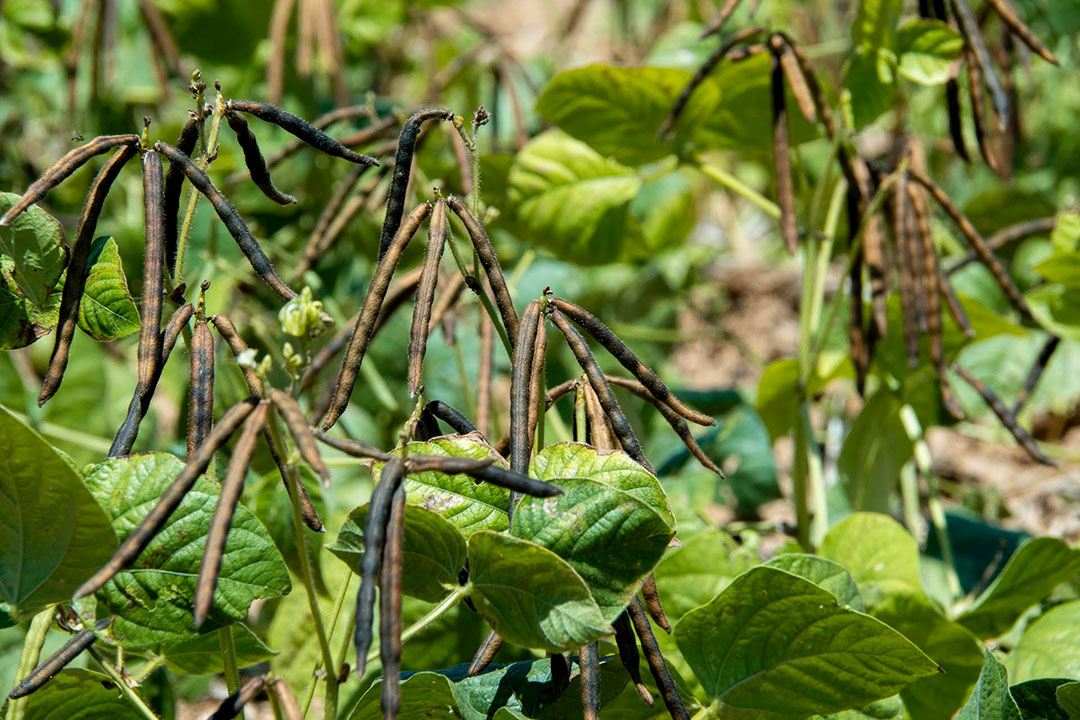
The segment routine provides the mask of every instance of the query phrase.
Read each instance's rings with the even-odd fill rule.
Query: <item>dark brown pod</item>
[[[408,389],[411,398],[416,398],[422,388],[422,369],[429,331],[429,326],[438,278],[438,270],[445,246],[447,221],[445,200],[440,197],[434,205],[429,222],[428,242],[421,274],[418,283],[415,306],[410,334],[408,376]]]
[[[296,202],[296,197],[280,192],[273,184],[268,167],[259,147],[256,136],[242,115],[232,112],[227,112],[226,117],[228,124],[235,134],[244,156],[245,162],[253,182],[263,193],[266,197],[280,205],[288,205]]]
[[[306,121],[275,106],[265,103],[240,100],[230,100],[227,104],[227,110],[247,113],[267,122],[277,125],[304,142],[326,154],[364,165],[379,165],[375,158],[355,152]]]
[[[206,320],[200,319],[195,324],[189,348],[190,356],[189,408],[189,422],[187,440],[187,455],[189,458],[210,432],[213,418],[214,378],[214,339]]]

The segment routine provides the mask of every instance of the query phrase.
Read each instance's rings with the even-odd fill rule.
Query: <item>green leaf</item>
[[[1044,598],[1058,585],[1069,580],[1080,573],[1080,550],[1070,549],[1061,539],[1042,537],[1025,541],[1012,555],[1004,568],[991,585],[981,594],[972,607],[958,617],[957,621],[982,638],[998,637],[1009,630],[1024,611]]]
[[[402,589],[404,594],[432,602],[442,599],[449,592],[445,586],[457,584],[459,572],[465,567],[466,545],[464,537],[455,526],[434,512],[418,506],[407,506],[404,515]],[[369,506],[366,504],[353,510],[345,520],[333,545],[328,546],[328,550],[345,562],[353,572],[360,574],[360,563],[363,553],[363,532]]]
[[[643,244],[638,248],[641,252],[633,253],[636,248],[628,248],[634,256],[646,260],[654,257],[656,253],[672,248],[681,247],[694,226],[696,217],[694,192],[701,174],[686,166],[681,166],[668,173],[644,183],[630,205],[630,211],[640,224]]]
[[[809,580],[834,595],[841,605],[863,612],[865,607],[856,582],[852,576],[841,566],[830,560],[812,555],[797,553],[792,553],[776,556],[765,564]]]
[[[1080,601],[1071,601],[1055,607],[1041,616],[1027,627],[1019,642],[1006,661],[1010,675],[1015,683],[1045,677],[1080,677]]]
[[[470,577],[474,590],[472,598],[478,611],[504,640],[518,645],[558,652],[581,647],[612,631],[593,598],[585,582],[569,564],[553,552],[534,543],[488,531],[478,531],[468,539]]]
[[[187,639],[197,635],[191,620],[194,591],[205,542],[220,491],[218,484],[202,476],[132,567],[117,574],[95,596],[116,617],[110,633],[129,646],[144,646]],[[286,566],[264,527],[245,506],[237,506],[223,556],[210,617],[216,625],[245,618],[253,600],[287,594],[292,587]],[[87,486],[110,517],[117,535],[125,539],[156,503],[184,465],[177,457],[166,453],[147,453],[124,458],[111,458],[91,468],[86,479]]]
[[[111,720],[142,720],[143,716],[123,697],[107,675],[80,669],[64,669],[39,690],[29,697],[24,720],[100,720],[107,717]]]
[[[935,663],[902,635],[873,617],[840,607],[835,596],[806,579],[764,565],[739,576],[710,604],[687,613],[674,630],[679,648],[701,682],[709,697],[736,708],[793,715],[807,715],[862,707],[870,702],[890,696],[917,679],[939,671]]]
[[[1047,284],[1033,289],[1024,295],[1031,309],[1032,314],[1041,327],[1050,333],[1074,340],[1080,340],[1080,287],[1068,287],[1058,284]]]
[[[854,46],[859,50],[895,49],[897,27],[902,8],[902,0],[861,0],[856,18],[852,25],[851,35]]]
[[[658,141],[656,135],[679,94],[692,77],[690,71],[652,67],[622,67],[597,64],[558,73],[547,85],[537,101],[537,112],[564,132],[587,144],[600,154],[629,165],[641,165],[681,151],[719,100],[719,90],[708,80],[692,94],[672,133]]]
[[[920,679],[903,689],[900,694],[911,716],[927,720],[949,720],[955,711],[964,701],[978,677],[983,663],[983,647],[968,630],[946,618],[920,592],[891,592],[874,607],[872,614],[902,634],[938,663],[945,672]]]
[[[861,130],[893,107],[896,88],[894,69],[894,59],[889,52],[879,49],[861,50],[849,58],[845,66],[843,76],[843,89],[841,95],[841,105],[847,124],[856,130]]]
[[[1014,685],[1009,689],[1012,697],[1019,709],[1023,720],[1073,720],[1065,708],[1061,706],[1057,698],[1057,691],[1059,687],[1069,684],[1069,678],[1041,678]]]
[[[885,512],[898,484],[900,469],[913,455],[914,447],[903,426],[900,416],[903,400],[883,385],[865,404],[854,421],[841,449],[837,464],[840,480],[853,510],[863,510]]]
[[[676,621],[687,612],[705,604],[714,598],[735,578],[758,564],[759,560],[755,551],[734,541],[731,536],[719,530],[709,529],[697,534],[685,541],[682,547],[673,549],[658,565],[653,573],[668,617]]]
[[[69,462],[35,431],[0,405],[0,593],[16,619],[27,618],[49,604],[69,599],[76,588],[109,560],[118,543],[108,519]]]
[[[1056,282],[1071,288],[1080,287],[1080,251],[1071,250],[1056,253],[1033,266],[1034,270],[1052,282]]]
[[[61,296],[61,292],[51,292],[44,307],[40,308],[18,293],[8,289],[5,285],[14,286],[14,279],[9,279],[14,266],[13,262],[4,255],[0,255],[0,349],[14,349],[24,347],[47,335],[57,325]],[[57,285],[62,287],[62,278]]]
[[[665,523],[673,527],[675,522],[666,494],[657,479],[622,451],[599,450],[586,444],[566,442],[549,445],[535,455],[530,465],[528,473],[530,477],[557,484],[568,478],[586,478],[630,494],[659,514]]]
[[[1058,686],[1056,689],[1056,698],[1059,705],[1067,713],[1069,720],[1077,720],[1080,716],[1080,682],[1070,682]]]
[[[44,308],[50,295],[54,290],[67,262],[67,254],[62,227],[54,217],[36,205],[32,205],[15,219],[10,226],[0,227],[0,253],[13,260],[12,277],[24,297],[39,308]],[[0,192],[0,215],[11,207],[22,197],[12,193]]]
[[[443,675],[432,672],[417,672],[400,683],[401,705],[398,716],[402,720],[420,720],[424,718],[439,718],[454,717],[457,713],[457,707],[451,688],[451,681]],[[349,720],[380,720],[384,717],[381,705],[382,684],[385,680],[380,678],[366,690],[348,716]]]
[[[509,491],[486,483],[478,485],[472,478],[465,474],[451,475],[434,471],[419,473],[410,473],[404,482],[408,504],[424,507],[436,512],[455,526],[467,537],[477,530],[508,530]],[[435,438],[427,442],[409,442],[408,454],[423,454],[478,459],[497,457],[490,446],[470,436],[448,436]],[[374,470],[377,479],[381,466],[377,464]]]
[[[1019,708],[1009,691],[1008,679],[1005,667],[995,658],[992,651],[987,650],[983,667],[971,696],[956,716],[956,720],[1020,720],[1021,716]]]
[[[918,19],[905,24],[900,30],[898,36],[899,71],[902,76],[913,82],[924,85],[942,85],[949,79],[952,63],[960,56],[964,45],[963,37],[943,21]]]
[[[204,633],[196,637],[166,646],[162,650],[167,666],[175,672],[188,675],[198,675],[213,674],[224,672],[221,646],[217,630]],[[261,639],[242,623],[232,625],[237,665],[241,669],[269,659],[277,653],[266,646]]]
[[[551,498],[523,497],[516,507],[512,532],[514,536],[537,544],[554,552],[569,563],[586,582],[606,621],[610,623],[624,610],[664,552],[674,533],[674,528],[646,503],[629,493],[593,480],[581,478],[566,478],[556,481],[566,494]]]
[[[560,259],[582,265],[604,264],[618,259],[628,238],[636,244],[641,230],[629,212],[630,202],[641,188],[641,180],[632,169],[601,155],[584,143],[558,131],[549,131],[533,139],[518,154],[509,174],[510,196],[516,218],[526,228],[536,243],[556,254]]]
[[[91,250],[87,280],[78,315],[78,326],[97,341],[110,341],[122,338],[137,332],[140,326],[140,316],[136,304],[131,296],[116,242],[110,236],[96,239]]]
[[[854,513],[829,530],[819,550],[821,555],[842,565],[855,578],[868,608],[872,609],[890,593],[905,592],[922,593],[918,567],[918,548],[914,539],[899,523],[885,515],[874,513]]]
[[[1055,219],[1055,224],[1050,236],[1052,246],[1056,252],[1066,252],[1078,249],[1080,245],[1080,212],[1066,210],[1058,213]]]

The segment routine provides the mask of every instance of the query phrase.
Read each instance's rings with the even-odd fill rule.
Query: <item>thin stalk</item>
[[[812,552],[808,496],[809,459],[810,454],[809,439],[810,429],[808,423],[803,420],[807,415],[807,404],[804,399],[800,404],[799,416],[794,425],[794,433],[795,447],[793,465],[793,498],[796,512],[797,540],[802,548],[807,552]]]
[[[326,674],[325,716],[331,718],[336,718],[337,714],[338,687],[337,676],[333,671],[333,659],[318,602],[318,598],[307,549],[307,545],[299,498],[298,481],[295,468],[290,464],[285,464],[285,477],[292,506],[292,518],[301,570],[301,576],[307,595],[309,607],[314,623]],[[267,424],[275,445],[282,448],[286,446],[275,414]]]
[[[698,167],[706,176],[746,199],[774,219],[779,220],[781,213],[779,206],[768,198],[754,190],[730,173],[715,165],[699,162]]]
[[[431,625],[456,606],[471,590],[471,585],[457,587],[443,600],[401,633],[401,641],[403,645]],[[380,647],[376,644],[368,651],[367,660],[369,665],[380,658]]]
[[[175,285],[179,286],[183,280],[183,261],[197,203],[201,194],[196,188],[190,186],[188,203],[177,242],[175,280]],[[224,115],[224,102],[220,91],[216,99],[211,122],[209,136],[204,143],[202,156],[196,163],[198,168],[205,172],[209,166],[211,156],[216,152],[217,142],[221,124],[221,120]],[[205,134],[200,132],[200,144]],[[201,114],[201,107],[196,110]]]
[[[102,668],[119,689],[121,693],[137,712],[147,720],[159,720],[155,713],[127,683],[122,677],[119,671],[107,660],[101,654],[97,649],[91,646],[86,650]]]
[[[809,414],[809,404],[804,401],[801,407],[801,412],[799,420],[804,425],[807,441],[806,456],[810,501],[813,511],[809,532],[811,548],[816,549],[824,539],[829,527],[828,508],[822,459],[816,448],[816,443],[812,444],[808,441],[813,437]]]
[[[900,472],[900,485],[903,516],[906,525],[910,533],[917,538],[921,537],[922,527],[918,483],[918,476],[914,463],[908,462],[903,465]]]
[[[375,362],[369,362],[361,365],[360,372],[368,386],[372,391],[379,403],[388,410],[395,413],[400,410],[400,406]]]
[[[938,539],[946,572],[946,584],[952,601],[962,597],[963,593],[957,573],[942,502],[938,478],[934,470],[929,448],[926,442],[921,425],[915,412],[910,404],[905,404],[899,411],[900,420],[909,439],[913,443],[915,464],[919,472],[926,479],[928,495],[928,506],[931,522]]]
[[[336,629],[341,610],[347,597],[352,578],[351,571],[341,585],[335,598],[331,613],[330,623],[328,634],[331,640]],[[323,662],[320,658],[316,663],[310,679],[306,687],[301,708],[302,715],[306,717],[308,710],[313,699],[318,679],[318,671],[323,668]],[[326,672],[335,672],[343,666],[347,650],[351,645],[353,616],[350,616],[350,620],[347,624],[341,647],[332,668]]]
[[[217,632],[224,669],[224,674],[227,690],[230,695],[236,692],[240,686],[237,658],[232,626],[232,624],[219,628]],[[242,707],[240,714],[241,719],[246,716]]]
[[[50,606],[33,617],[27,634],[24,640],[16,677],[20,679],[26,677],[37,667],[44,641],[53,617],[53,606]],[[22,720],[26,712],[27,698],[23,697],[9,701],[7,720]]]
[[[547,412],[542,414],[541,418],[546,418],[546,422],[550,423],[553,434],[559,442],[568,442],[572,441],[573,437],[570,429],[562,418],[557,409],[553,407]],[[538,435],[541,433],[538,429]]]

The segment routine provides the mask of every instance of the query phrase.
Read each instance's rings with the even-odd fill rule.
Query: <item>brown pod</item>
[[[991,98],[991,103],[995,113],[999,119],[1000,127],[1003,131],[1009,115],[1009,100],[994,70],[991,58],[977,20],[966,0],[951,0],[958,26],[980,69]]]
[[[639,695],[646,704],[651,707],[654,705],[654,699],[642,680],[639,667],[640,657],[637,642],[631,622],[626,610],[613,621],[614,636],[620,659]]]
[[[872,315],[877,337],[885,337],[887,330],[887,288],[885,280],[884,229],[881,218],[875,214],[866,224],[863,237],[862,252],[862,259],[868,271],[871,294]],[[874,193],[874,183],[868,165],[863,159],[857,157],[852,160],[852,168],[858,183],[858,192],[862,200],[860,204],[860,222],[863,222],[862,214]]]
[[[396,119],[392,114],[374,121],[370,125],[338,139],[341,144],[351,148],[364,145],[380,138],[396,125]],[[350,106],[333,110],[313,120],[311,124],[318,129],[324,130],[336,122],[367,114],[371,110],[368,105],[362,106]],[[293,140],[283,148],[267,158],[267,164],[271,169],[306,146],[303,140]],[[228,183],[233,184],[239,182],[247,175],[240,171],[229,177]]]
[[[539,442],[536,435],[541,411],[546,411],[545,394],[544,388],[546,383],[545,377],[547,340],[546,325],[542,314],[538,320],[538,325],[534,341],[534,346],[529,381],[529,395],[530,403],[528,411],[528,434],[533,443]]]
[[[1009,245],[1031,237],[1051,233],[1056,223],[1056,217],[1051,216],[1033,220],[1020,222],[1002,229],[986,239],[987,247],[995,251]],[[974,251],[970,251],[945,270],[946,275],[950,275],[971,263],[979,260],[978,254]]]
[[[159,140],[154,145],[154,150],[161,153],[172,163],[177,164],[196,190],[203,194],[211,204],[255,272],[268,286],[284,299],[290,300],[296,297],[297,293],[287,286],[274,269],[272,264],[234,206],[215,187],[205,172],[200,169],[180,150]]]
[[[74,594],[73,599],[85,597],[97,591],[117,573],[135,561],[179,505],[184,497],[211,462],[215,452],[224,445],[234,432],[259,403],[259,397],[250,397],[231,408],[223,415],[206,439],[199,447],[155,505],[140,523],[121,543],[108,563],[78,588]]]
[[[295,197],[281,192],[273,184],[268,167],[259,147],[256,136],[242,115],[234,112],[227,112],[225,116],[230,127],[235,134],[244,156],[245,162],[250,174],[251,179],[267,198],[281,205],[288,205],[297,202]]]
[[[598,720],[600,707],[600,672],[598,647],[597,643],[593,642],[581,648],[579,652],[579,659],[581,687],[581,695],[584,720]]]
[[[588,442],[598,449],[605,450],[619,449],[619,445],[606,415],[595,392],[590,384],[586,382],[583,386],[582,394],[588,423]]]
[[[489,631],[485,637],[473,658],[467,671],[467,677],[473,677],[477,675],[489,666],[501,646],[503,641],[500,636],[493,631]]]
[[[651,473],[656,473],[645,455],[629,423],[619,407],[612,391],[596,361],[583,338],[567,321],[563,315],[557,308],[553,308],[549,316],[552,321],[564,336],[579,364],[585,372],[594,391],[607,416],[615,435],[628,455]]]
[[[410,340],[408,352],[408,389],[410,397],[415,399],[421,391],[422,383],[422,367],[428,339],[429,326],[438,278],[439,266],[445,246],[447,221],[445,200],[439,197],[434,205],[429,222],[428,242],[421,274],[419,279],[410,334]]]
[[[773,127],[773,154],[777,191],[777,202],[780,208],[780,218],[781,234],[789,254],[793,255],[797,252],[798,236],[790,158],[790,145],[784,85],[784,75],[779,57],[785,52],[782,39],[778,34],[770,37],[772,123]]]
[[[728,58],[737,44],[749,40],[765,31],[763,27],[749,27],[737,31],[726,38],[723,42],[697,69],[691,79],[682,90],[657,132],[657,138],[663,138],[673,129],[679,117],[688,103],[693,93],[723,59]]]
[[[1007,0],[987,0],[986,4],[993,9],[1014,34],[1035,53],[1048,62],[1054,65],[1059,65],[1058,60],[1040,40],[1031,29],[1018,16]]]
[[[652,619],[669,634],[673,631],[666,616],[659,597],[654,575],[650,574],[643,584],[641,592],[645,608]]]
[[[165,241],[166,267],[170,276],[175,275],[178,247],[178,219],[184,173],[179,164],[171,163],[165,177],[164,203],[166,220]],[[198,143],[200,130],[200,122],[194,113],[189,112],[189,117],[182,129],[175,148],[190,158]]]
[[[142,157],[145,218],[145,238],[142,295],[140,311],[141,321],[137,354],[137,384],[124,421],[115,436],[108,457],[128,456],[138,433],[139,426],[148,408],[160,371],[162,360],[162,338],[160,333],[164,282],[164,243],[163,170],[160,157],[154,151],[146,151]]]
[[[550,409],[558,400],[572,392],[577,392],[581,384],[579,378],[572,378],[547,390],[545,398],[546,409]]]
[[[480,346],[477,379],[476,426],[483,435],[488,436],[492,429],[491,410],[492,382],[494,359],[494,328],[490,318],[482,310],[478,314]]]
[[[690,716],[683,703],[680,694],[668,669],[650,624],[649,619],[639,599],[635,597],[628,607],[627,611],[640,641],[642,650],[666,707],[674,720],[690,720]]]
[[[230,100],[227,104],[227,110],[247,113],[267,122],[277,125],[307,144],[329,155],[364,165],[379,165],[375,158],[355,152],[306,121],[270,104],[243,100]]]
[[[406,498],[404,487],[399,483],[394,493],[388,519],[383,553],[380,584],[380,651],[383,679],[381,703],[384,717],[388,720],[396,720],[401,706],[399,679],[402,649],[402,616],[403,529]]]
[[[220,314],[210,316],[209,321],[227,343],[235,358],[248,349],[246,342],[241,338],[235,326],[228,317]],[[262,382],[252,369],[248,367],[241,367],[247,385],[250,393],[261,397],[263,393]]]
[[[982,81],[980,69],[973,52],[967,51],[966,56],[966,65],[969,82],[969,94],[977,143],[981,154],[988,167],[997,174],[1000,170],[998,163],[991,146],[989,132],[985,123],[985,113]]]
[[[801,113],[809,123],[815,123],[817,119],[817,114],[813,96],[806,78],[784,35],[777,35],[783,42],[783,46],[779,51],[779,60],[789,88],[797,103]]]
[[[972,375],[962,366],[955,364],[952,369],[979,393],[984,402],[989,406],[1003,426],[1007,429],[1017,442],[1028,454],[1031,458],[1042,464],[1050,466],[1057,465],[1043,453],[1029,433],[1018,424],[1015,417],[992,390]]]
[[[950,77],[946,83],[945,90],[945,96],[948,115],[950,135],[954,149],[959,157],[966,162],[970,162],[969,156],[963,134],[959,88],[959,84],[954,77]]]
[[[920,170],[909,169],[909,176],[923,186],[957,226],[979,256],[980,261],[989,269],[1013,305],[1025,319],[1032,319],[1030,308],[1000,261],[995,255],[975,227],[936,183]]]
[[[1042,347],[1027,375],[1024,385],[1017,397],[1012,412],[1013,417],[1017,417],[1034,390],[1061,340],[1059,336],[1051,335]]]
[[[795,40],[788,34],[781,31],[780,34],[784,39],[788,50],[791,54],[802,76],[813,103],[816,113],[825,129],[827,138],[831,141],[835,139],[835,126],[830,108],[825,99],[813,70],[810,66],[808,60]],[[838,159],[850,184],[852,176],[850,170],[850,160],[845,149],[841,145],[838,150]]]
[[[229,531],[241,494],[258,438],[266,423],[268,407],[265,402],[259,404],[248,416],[244,422],[241,434],[233,450],[220,490],[220,494],[206,539],[204,552],[195,589],[193,614],[195,627],[199,628],[210,612]]]
[[[852,259],[849,281],[850,295],[848,333],[850,352],[856,375],[856,385],[858,393],[863,395],[869,368],[870,355],[864,325],[864,309],[862,295],[862,287],[863,253],[862,248],[857,248]],[[850,228],[857,228],[859,224],[858,189],[848,186],[848,219]],[[853,235],[857,230],[851,229]]]
[[[450,208],[462,221],[466,228],[489,283],[506,332],[512,343],[518,332],[518,318],[502,270],[490,241],[481,225],[468,211],[460,200],[452,195],[447,201]]]
[[[903,333],[908,369],[913,370],[918,366],[919,352],[918,321],[916,308],[915,267],[908,242],[907,223],[908,206],[906,189],[901,178],[895,186],[891,194],[890,216],[896,249],[896,263],[901,302]]]
[[[246,704],[251,701],[265,689],[267,680],[265,676],[257,676],[246,681],[238,690],[227,697],[207,720],[229,720],[240,714]]]
[[[741,0],[725,0],[724,4],[717,13],[710,21],[699,36],[699,39],[704,39],[721,31],[728,20],[736,9]]]
[[[322,425],[324,431],[332,428],[347,406],[365,354],[371,339],[383,300],[398,262],[404,250],[421,223],[431,211],[431,205],[425,202],[418,205],[402,223],[389,249],[377,265],[355,324],[333,393],[331,405]]]
[[[708,426],[715,425],[715,420],[711,417],[693,410],[680,401],[668,388],[658,375],[641,361],[604,323],[583,308],[560,298],[552,298],[549,303],[555,307],[585,330],[611,354],[617,361],[640,381],[656,399],[665,404],[681,416],[699,425]]]
[[[22,195],[20,199],[0,217],[0,227],[8,225],[31,205],[39,201],[51,190],[93,157],[106,152],[120,145],[138,146],[140,139],[138,135],[131,134],[96,137],[88,143],[69,152],[48,169],[41,177],[32,183]]]
[[[275,678],[270,684],[270,689],[276,698],[282,713],[284,720],[303,720],[303,714],[294,694],[285,681],[279,678]]]
[[[355,457],[375,460],[384,462],[390,459],[390,455],[362,441],[334,437],[321,432],[315,432],[315,437],[320,441],[348,455]]]
[[[330,486],[330,472],[320,455],[316,441],[311,429],[297,401],[290,395],[273,387],[268,394],[268,398],[279,412],[296,444],[302,458],[320,477],[325,488]]]
[[[301,517],[305,525],[315,533],[324,533],[325,529],[303,483],[299,473],[292,473],[297,488]],[[281,454],[284,449],[278,449],[274,435],[264,428],[263,437],[267,444],[268,449],[277,468],[285,488],[291,499],[292,491],[288,476],[291,470],[285,463]]]
[[[41,391],[38,398],[39,407],[49,400],[59,388],[66,368],[78,318],[78,312],[88,273],[88,263],[98,220],[106,197],[121,169],[136,153],[135,145],[122,145],[103,166],[95,178],[83,207],[75,239],[72,243],[58,317],[55,342],[48,371],[43,379]]]
[[[97,638],[96,633],[104,630],[112,623],[112,616],[97,621],[93,627],[88,627],[78,632],[73,636],[58,650],[37,667],[8,694],[8,698],[12,700],[27,696],[38,690],[85,650],[93,644]]]
[[[512,366],[510,397],[510,469],[522,473],[527,472],[532,451],[532,438],[529,433],[529,416],[530,408],[535,405],[534,399],[530,396],[533,356],[540,315],[540,303],[534,300],[527,305],[521,317],[516,341]],[[521,496],[511,493],[509,512],[512,524],[514,507]]]
[[[190,358],[189,409],[189,422],[187,440],[187,455],[189,458],[211,430],[213,418],[214,378],[214,343],[213,336],[208,325],[204,319],[198,319],[195,325],[189,347]]]

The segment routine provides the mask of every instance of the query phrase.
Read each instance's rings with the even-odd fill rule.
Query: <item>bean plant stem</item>
[[[182,282],[183,272],[183,263],[187,242],[189,238],[195,210],[200,194],[195,188],[191,186],[188,203],[177,242],[175,281],[177,286]],[[217,146],[217,141],[224,112],[224,97],[218,92],[215,102],[209,133],[204,149],[203,155],[197,163],[198,168],[205,172],[210,164],[210,157],[215,153]],[[201,107],[196,111],[202,113]]]
[[[699,162],[698,165],[700,169],[706,176],[746,199],[774,219],[779,220],[781,213],[778,205],[747,185],[732,174],[714,164]]]
[[[401,633],[401,644],[403,645],[431,625],[456,606],[471,590],[471,585],[456,587],[449,595]],[[367,661],[369,665],[380,658],[380,647],[376,645],[368,652]]]
[[[287,464],[285,468],[285,477],[292,506],[292,516],[294,533],[296,537],[297,552],[301,568],[301,574],[307,595],[309,607],[314,623],[326,674],[325,717],[336,718],[337,714],[338,686],[337,675],[333,670],[333,659],[318,602],[318,598],[308,554],[305,531],[300,509],[298,483],[295,467]],[[271,415],[268,426],[275,444],[280,448],[286,448],[276,415]]]
[[[236,692],[240,686],[235,644],[232,625],[228,625],[217,630],[224,671],[224,678],[229,695]],[[239,717],[243,718],[245,714],[242,707]]]
[[[352,577],[351,571],[342,583],[335,598],[331,613],[330,623],[328,634],[331,641],[340,616],[341,610],[347,597]],[[314,695],[319,670],[324,667],[321,658],[316,664],[309,682],[306,688],[301,710],[303,715],[306,716]],[[344,663],[345,653],[352,642],[351,620],[344,636],[342,645],[335,662],[328,672],[336,672]]]
[[[91,646],[86,650],[101,667],[119,689],[121,693],[137,712],[147,720],[159,720],[155,713],[127,683],[116,668],[107,660],[101,654],[98,650]]]
[[[24,641],[17,672],[17,678],[24,678],[34,670],[38,663],[47,632],[51,624],[53,616],[53,606],[49,607],[34,616]],[[26,712],[27,697],[14,699],[9,701],[7,720],[22,720]]]

